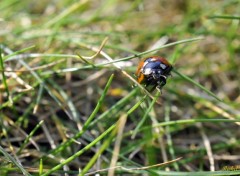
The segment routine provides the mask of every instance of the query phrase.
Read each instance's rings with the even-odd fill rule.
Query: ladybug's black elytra
[[[143,84],[145,84],[146,87],[151,87],[151,89],[150,91],[154,90],[156,88],[159,90],[161,90],[164,85],[166,84],[168,76],[171,75],[170,73],[173,68],[172,66],[165,58],[157,56],[151,56],[153,57],[149,57],[142,60],[139,64],[136,72],[137,78],[138,83]]]

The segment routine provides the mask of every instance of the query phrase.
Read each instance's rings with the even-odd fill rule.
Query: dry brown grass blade
[[[113,170],[120,169],[127,171],[143,170],[152,169],[150,168],[158,167],[170,164],[178,161],[182,159],[182,157],[178,157],[180,158],[177,158],[173,160],[162,163],[157,164],[148,166],[140,167],[132,168],[128,168],[121,166],[115,166],[117,167],[103,169],[92,172],[90,172],[84,175],[91,175],[102,172],[109,171],[111,169],[115,169]]]
[[[120,118],[119,120],[116,128],[118,129],[117,135],[114,147],[112,159],[110,165],[111,168],[114,168],[115,167],[117,162],[120,149],[121,142],[122,140],[123,130],[126,123],[127,118],[127,114],[123,114]],[[114,173],[115,169],[110,169],[108,173],[108,176],[114,176]]]

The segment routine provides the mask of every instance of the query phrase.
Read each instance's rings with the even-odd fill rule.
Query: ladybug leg
[[[157,83],[155,79],[152,78],[154,77],[151,77],[147,78],[147,80],[145,86],[145,87],[149,88],[148,91],[151,92],[156,89]]]
[[[160,82],[157,83],[161,83],[159,84],[163,87],[166,83],[167,77],[163,75],[161,75],[160,78]]]
[[[147,80],[147,82],[145,86],[147,87],[151,85],[153,85],[153,84],[155,80],[150,78]]]
[[[159,81],[157,83],[157,87],[156,85],[157,90],[159,90],[162,94],[161,90],[162,88],[166,83],[166,81],[167,77],[163,75],[161,75]]]
[[[162,87],[158,86],[156,86],[157,91],[159,91],[162,95]]]

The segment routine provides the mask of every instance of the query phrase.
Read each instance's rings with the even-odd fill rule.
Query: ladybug
[[[149,88],[150,86],[150,91],[152,91],[156,88],[161,91],[162,87],[166,84],[166,81],[169,75],[171,75],[170,73],[173,68],[172,66],[165,58],[157,56],[150,56],[152,57],[148,57],[142,60],[139,64],[136,72],[137,78],[138,83],[142,84],[146,84],[144,85]]]

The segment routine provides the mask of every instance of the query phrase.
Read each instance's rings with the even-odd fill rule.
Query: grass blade
[[[240,173],[240,171],[223,171],[207,172],[202,171],[204,172],[174,172],[158,171],[158,174],[162,176],[220,176],[235,175],[239,175]]]
[[[146,111],[143,117],[140,122],[139,122],[137,126],[133,132],[132,137],[130,138],[135,138],[136,135],[139,130],[143,124],[146,120],[148,116],[150,111],[152,110],[153,106],[157,100],[158,96],[159,98],[160,93],[158,90],[157,92],[154,99],[152,101],[150,105]]]
[[[83,0],[85,1],[80,1],[73,4],[61,13],[52,19],[47,23],[46,22],[45,27],[51,27],[51,26],[56,24],[60,22],[61,20],[65,18],[69,15],[80,9],[84,9],[87,4],[90,1],[88,0]]]
[[[41,128],[41,126],[44,121],[42,121],[44,120],[40,121],[30,133],[24,141],[19,150],[17,153],[18,154],[20,154],[23,149],[29,141],[30,139],[34,134],[37,130],[37,128],[38,130],[40,126]]]
[[[4,73],[5,68],[4,70],[4,64],[2,56],[2,47],[0,47],[0,69],[2,73],[2,78],[5,89],[7,94],[7,98],[10,99],[10,94],[7,82],[6,79],[6,77]]]
[[[174,69],[173,72],[175,73],[184,79],[190,82],[204,91],[208,94],[213,97],[219,101],[223,101],[219,98],[213,93],[200,84],[195,81],[189,77],[185,75],[183,75],[183,74],[179,72]]]
[[[30,175],[23,167],[17,160],[14,159],[16,158],[14,158],[9,154],[0,146],[0,152],[9,160],[17,167],[20,169],[25,176],[30,176]]]
[[[87,130],[90,124],[95,117],[101,106],[105,97],[110,86],[113,79],[114,75],[111,75],[108,81],[102,94],[102,95],[98,101],[98,102],[95,108],[92,113],[84,124],[82,130],[77,133],[72,139],[70,139],[64,143],[63,143],[60,145],[55,149],[50,152],[53,154],[54,154],[58,153],[63,150],[74,142],[75,141],[73,139],[77,139],[77,138],[81,137],[83,133]]]
[[[235,19],[240,20],[240,16],[236,16],[226,15],[214,15],[212,16],[208,16],[208,18],[213,19],[217,18],[222,19],[231,19],[231,20]]]
[[[73,155],[62,162],[58,165],[54,167],[45,173],[41,175],[43,176],[46,176],[56,171],[61,168],[68,163],[72,161],[81,155],[86,151],[88,150],[96,144],[101,140],[108,134],[116,127],[116,124],[114,124],[111,126],[98,137],[85,147],[84,148],[77,152]]]

